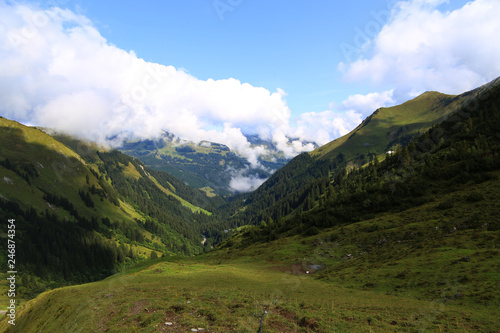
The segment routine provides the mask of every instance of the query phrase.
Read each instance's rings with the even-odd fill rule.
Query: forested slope
[[[455,97],[432,93],[427,93],[414,100],[389,110],[393,113],[402,112],[415,112],[413,119],[421,119],[425,118],[440,119],[446,115],[446,119],[421,134],[413,129],[413,135],[404,135],[404,139],[393,137],[395,146],[387,146],[391,142],[387,136],[378,143],[379,151],[372,151],[373,147],[366,146],[364,152],[359,151],[355,154],[350,150],[352,138],[362,136],[361,129],[382,132],[388,128],[369,128],[376,118],[388,110],[379,110],[355,130],[339,146],[335,141],[311,153],[298,156],[277,172],[258,189],[246,198],[242,209],[240,203],[234,204],[229,211],[234,214],[229,218],[233,226],[275,221],[292,216],[301,217],[303,212],[316,208],[337,207],[334,215],[351,220],[359,219],[364,211],[373,212],[381,209],[385,205],[392,207],[399,205],[402,200],[399,189],[413,186],[409,175],[416,175],[416,180],[423,173],[439,172],[440,168],[449,169],[453,165],[462,165],[466,163],[477,163],[478,158],[486,158],[483,149],[491,149],[483,146],[489,139],[495,146],[495,125],[490,123],[497,118],[495,94],[499,84],[497,80],[487,85]],[[347,193],[354,196],[352,200],[359,205],[366,199],[361,194],[381,184],[391,187],[390,195],[385,194],[365,202],[365,207],[338,208],[346,205],[340,203],[346,200]],[[402,190],[406,193],[428,191],[432,186],[431,181],[427,184],[415,180],[422,189]],[[419,194],[407,199],[417,203],[428,199],[425,194]],[[411,105],[421,106],[427,105],[425,110],[417,108],[412,111]],[[457,146],[463,143],[467,145],[457,154]],[[384,153],[390,148],[396,150],[393,155]],[[403,133],[405,127],[412,128],[410,124],[400,127]],[[432,110],[432,116],[426,115],[426,110]],[[456,161],[446,160],[455,155]],[[488,151],[489,156],[496,153]],[[330,216],[332,211],[324,214]],[[446,109],[441,111],[440,106]]]
[[[211,213],[220,203],[217,198],[207,198],[203,193],[164,173],[147,169],[137,160],[114,150],[104,149],[69,138],[62,137],[58,140],[38,129],[28,127],[0,117],[0,219],[16,219],[17,267],[21,276],[20,293],[29,297],[50,286],[100,279],[114,272],[121,267],[143,258],[173,254],[192,255],[203,251],[203,234],[217,234],[213,230],[218,230]],[[6,247],[2,247],[2,266],[6,265]]]

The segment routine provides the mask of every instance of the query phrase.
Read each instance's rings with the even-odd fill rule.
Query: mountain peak
[[[318,158],[330,158],[342,152],[348,160],[359,159],[358,163],[364,164],[370,154],[381,155],[389,150],[393,150],[396,145],[406,143],[414,135],[425,131],[443,119],[449,114],[457,110],[468,97],[467,93],[456,96],[433,91],[428,91],[398,106],[378,108],[373,114],[369,116],[357,127],[349,133],[311,152],[312,156]]]

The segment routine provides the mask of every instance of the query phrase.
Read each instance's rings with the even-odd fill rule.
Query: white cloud
[[[381,93],[372,93],[365,95],[358,94],[349,96],[341,105],[336,105],[332,103],[329,110],[322,112],[303,113],[297,120],[296,136],[305,141],[310,140],[322,145],[327,143],[339,137],[347,134],[358,125],[361,123],[364,118],[371,114],[380,107],[385,107],[394,105],[393,94],[393,90],[389,90]]]
[[[374,112],[377,109],[381,107],[389,106],[394,104],[393,96],[394,90],[390,90],[380,93],[370,93],[366,95],[357,94],[349,96],[342,104],[345,109],[360,112],[364,115],[367,116]]]
[[[297,133],[302,138],[310,138],[319,144],[323,144],[347,133],[378,108],[392,106],[406,101],[428,90],[436,90],[444,93],[457,94],[474,88],[491,80],[500,75],[500,44],[495,42],[500,31],[500,21],[492,13],[500,12],[500,2],[496,0],[475,0],[458,9],[448,12],[440,11],[440,6],[449,1],[443,0],[411,0],[396,2],[391,10],[372,13],[373,21],[367,23],[364,29],[357,28],[356,36],[351,45],[342,42],[341,47],[350,63],[340,63],[338,67],[347,82],[371,82],[380,91],[363,95],[358,94],[350,96],[339,105],[333,103],[329,110],[323,112],[302,114],[297,121]],[[357,54],[358,59],[348,59]]]
[[[231,191],[235,192],[240,193],[250,192],[256,189],[265,182],[266,179],[262,178],[256,175],[247,175],[249,168],[245,169],[236,170],[232,169],[228,169],[228,172],[231,174],[232,178],[229,184]]]
[[[344,72],[345,79],[349,81],[363,81],[368,80],[380,87],[395,89],[394,96],[398,102],[402,102],[427,90],[437,90],[444,93],[457,94],[474,88],[491,80],[500,75],[500,44],[496,42],[500,31],[500,21],[493,13],[500,13],[500,2],[496,0],[476,0],[468,3],[461,8],[447,12],[440,11],[438,6],[448,1],[440,0],[409,0],[396,3],[387,22],[380,31],[370,42],[371,50],[364,52],[365,56],[347,64],[343,63],[339,64],[339,69]]]
[[[314,113],[303,113],[297,121],[297,133],[301,138],[310,137],[319,145],[323,145],[336,138],[346,134],[355,127],[362,121],[362,115],[354,110],[344,111],[342,112],[329,110],[324,112]]]
[[[139,58],[133,51],[127,52],[114,46],[101,36],[90,20],[83,16],[58,8],[43,10],[33,5],[8,4],[0,0],[0,111],[2,115],[27,123],[51,127],[93,140],[109,143],[108,137],[115,137],[115,143],[128,136],[154,138],[165,130],[192,141],[208,140],[223,143],[248,158],[252,166],[258,166],[258,156],[267,152],[262,148],[253,148],[242,133],[264,133],[269,138],[282,133],[287,135],[293,131],[289,128],[290,112],[285,99],[286,93],[279,88],[274,92],[229,78],[224,80],[200,80],[177,68],[147,62]],[[292,156],[302,151],[300,145],[286,146],[287,153]]]
[[[492,13],[500,12],[500,2],[496,0],[476,0],[455,11],[443,12],[438,10],[445,0],[425,0],[399,1],[392,10],[377,16],[374,21],[382,28],[361,46],[363,56],[347,64],[339,64],[347,81],[370,81],[377,85],[377,93],[354,95],[322,112],[304,113],[292,122],[284,91],[278,88],[274,92],[229,78],[224,80],[200,80],[180,69],[144,61],[133,52],[120,49],[104,39],[88,18],[60,8],[43,10],[33,5],[10,5],[0,0],[0,115],[27,123],[57,128],[79,136],[102,142],[114,137],[114,145],[127,136],[154,138],[165,130],[192,141],[208,140],[225,144],[247,158],[253,167],[259,167],[258,156],[268,153],[263,147],[254,148],[243,134],[258,134],[261,138],[271,140],[288,158],[313,148],[312,141],[322,145],[349,132],[378,107],[396,104],[426,90],[437,90],[447,93],[458,93],[475,87],[500,75],[500,45],[497,41],[500,23]],[[246,184],[258,184],[258,180],[246,179]]]

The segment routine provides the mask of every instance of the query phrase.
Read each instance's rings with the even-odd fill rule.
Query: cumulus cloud
[[[394,89],[380,93],[370,93],[365,95],[357,94],[349,96],[342,104],[345,109],[351,111],[356,111],[360,113],[365,116],[369,115],[374,112],[377,108],[387,106],[393,105],[395,101],[393,100]]]
[[[365,95],[358,94],[349,96],[342,104],[338,106],[332,103],[330,109],[323,112],[314,112],[302,114],[297,120],[297,134],[299,138],[308,138],[320,145],[326,144],[332,140],[348,133],[363,121],[362,120],[379,108],[394,105],[393,94],[392,90],[380,93],[372,93]]]
[[[341,136],[346,134],[361,121],[361,115],[355,112],[343,113],[336,112],[331,110],[317,113],[303,113],[297,121],[298,129],[297,134],[301,137],[310,137],[316,142],[321,145],[328,143],[333,138]]]
[[[228,169],[228,171],[231,175],[232,178],[229,185],[232,191],[238,193],[243,193],[252,191],[256,189],[265,182],[266,179],[254,174],[249,174],[250,168],[241,169],[237,170],[233,169]]]
[[[389,11],[374,16],[374,22],[381,27],[359,46],[360,57],[338,65],[347,81],[373,82],[379,92],[362,95],[354,95],[322,112],[306,112],[293,120],[286,99],[286,92],[278,88],[274,92],[230,78],[222,80],[200,80],[182,70],[171,66],[146,62],[133,52],[120,49],[105,39],[88,18],[68,10],[55,7],[46,10],[34,5],[13,4],[0,0],[0,115],[26,123],[54,128],[95,141],[117,145],[126,137],[157,138],[164,129],[184,139],[196,142],[207,140],[222,143],[248,159],[252,167],[259,168],[259,156],[270,153],[263,147],[254,147],[244,134],[257,134],[261,139],[269,140],[289,158],[315,147],[311,143],[324,144],[349,132],[378,107],[396,104],[426,90],[437,90],[447,93],[458,93],[471,89],[500,75],[500,44],[496,43],[500,22],[491,13],[500,12],[500,2],[493,0],[475,0],[454,11],[444,12],[439,9],[444,0],[422,0],[400,1]],[[248,178],[241,182],[251,186],[258,184],[259,180]],[[366,26],[371,32],[374,24]],[[240,187],[236,180],[235,189]]]
[[[222,143],[248,160],[252,168],[261,168],[259,157],[270,153],[265,147],[252,145],[244,134],[256,134],[262,139],[271,141],[286,158],[291,158],[302,152],[312,151],[316,146],[312,143],[324,144],[346,133],[360,123],[363,117],[391,99],[391,92],[352,96],[338,108],[316,113],[306,113],[293,120],[286,99],[286,92],[279,88],[274,92],[229,78],[222,80],[200,80],[182,70],[170,66],[146,62],[133,52],[119,49],[104,38],[89,19],[66,9],[57,8],[43,9],[34,5],[9,4],[0,0],[0,111],[3,116],[30,124],[55,128],[86,139],[117,146],[126,138],[156,138],[165,130],[187,140],[198,142],[205,140]],[[237,192],[258,184],[260,179],[235,175],[234,187]]]
[[[441,0],[411,0],[397,2],[388,16],[380,31],[371,39],[365,38],[365,43],[358,48],[362,51],[360,57],[348,63],[340,63],[339,67],[347,81],[370,81],[380,87],[394,89],[393,95],[396,101],[402,102],[428,90],[437,90],[444,93],[457,94],[474,88],[491,80],[500,75],[500,44],[496,42],[500,28],[500,22],[494,14],[500,12],[500,2],[496,0],[478,0],[472,1],[453,11],[442,11],[439,6],[448,1]],[[371,25],[367,24],[367,31]]]
[[[274,92],[229,78],[222,80],[200,80],[182,70],[169,66],[147,62],[140,58],[132,51],[127,52],[113,45],[103,38],[88,18],[68,10],[56,7],[46,10],[31,5],[9,4],[0,0],[0,109],[1,115],[27,123],[56,128],[78,136],[103,143],[119,144],[125,137],[156,138],[165,130],[185,139],[197,142],[208,140],[225,144],[248,159],[252,166],[257,167],[259,155],[268,153],[263,147],[252,147],[244,135],[258,133],[272,139],[276,136],[277,146],[287,150],[286,155],[293,156],[307,148],[297,144],[283,146],[282,137],[292,133],[289,123],[291,114],[285,99],[286,93],[279,88]]]
[[[371,13],[373,19],[362,28],[356,28],[356,35],[352,43],[342,43],[341,48],[348,62],[341,62],[338,67],[347,82],[370,82],[379,92],[352,95],[339,104],[333,103],[329,109],[323,112],[302,114],[297,120],[296,134],[302,139],[307,138],[319,144],[324,144],[349,132],[378,108],[392,106],[406,101],[428,90],[435,90],[450,94],[459,94],[488,82],[500,75],[500,44],[494,42],[500,29],[500,21],[490,13],[500,12],[500,2],[496,0],[475,0],[453,11],[443,11],[440,6],[449,1],[443,0],[411,0],[407,1],[394,1],[389,9]]]

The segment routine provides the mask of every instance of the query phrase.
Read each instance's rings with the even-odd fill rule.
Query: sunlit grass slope
[[[40,129],[26,126],[0,117],[0,216],[3,220],[16,219],[18,251],[17,257],[20,274],[18,286],[20,298],[30,298],[48,288],[100,279],[114,273],[116,269],[150,257],[177,254],[191,255],[202,251],[202,241],[201,222],[208,220],[208,198],[201,192],[191,188],[173,177],[145,168],[139,161],[113,150],[105,149],[64,136],[53,137]],[[6,267],[6,247],[2,247],[0,265]]]
[[[379,109],[366,119],[356,128],[349,133],[313,151],[311,155],[317,158],[330,158],[342,152],[347,160],[351,160],[359,154],[373,153],[377,155],[383,154],[394,145],[419,133],[423,133],[452,112],[465,100],[466,96],[462,95],[456,96],[447,95],[436,92],[427,92],[399,106]]]
[[[262,321],[263,332],[498,332],[500,328],[500,294],[497,287],[500,280],[498,215],[500,196],[499,174],[495,171],[487,181],[460,185],[450,193],[436,192],[434,200],[401,212],[384,213],[364,221],[323,230],[312,237],[295,236],[264,243],[244,244],[245,234],[253,228],[242,228],[242,234],[229,240],[219,249],[204,255],[187,259],[163,259],[143,263],[99,282],[49,291],[21,306],[15,328],[2,321],[0,331],[18,332],[189,332],[193,329],[209,332],[258,332]]]
[[[436,300],[417,300],[406,296],[388,295],[376,291],[352,289],[316,279],[313,273],[308,274],[298,265],[286,265],[278,260],[264,260],[250,256],[237,259],[223,252],[216,255],[173,261],[155,261],[96,283],[63,288],[47,292],[26,304],[18,316],[15,327],[8,326],[5,321],[1,323],[0,330],[9,332],[188,332],[192,329],[201,329],[208,332],[257,332],[262,319],[264,332],[414,332],[421,331],[472,332],[492,332],[499,327],[494,309],[483,307],[469,308]],[[271,244],[268,249],[260,249],[267,254],[279,244]]]
[[[262,319],[264,332],[496,332],[500,330],[500,294],[497,287],[500,280],[498,217],[494,214],[500,207],[500,179],[494,177],[486,182],[464,186],[454,192],[436,196],[434,201],[399,213],[382,214],[369,220],[324,230],[317,235],[282,238],[272,242],[243,246],[244,233],[231,239],[219,249],[201,256],[187,259],[162,259],[141,264],[100,282],[50,291],[23,305],[15,328],[2,323],[1,329],[10,332],[185,332],[201,328],[207,332],[258,332]]]

